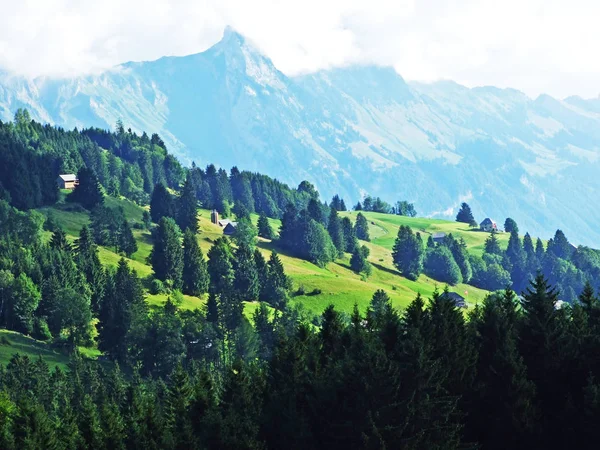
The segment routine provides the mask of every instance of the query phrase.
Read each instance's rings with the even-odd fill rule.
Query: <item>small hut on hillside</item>
[[[76,175],[74,174],[60,174],[57,179],[57,183],[60,189],[67,189],[71,190],[78,186],[79,182]]]
[[[489,218],[486,218],[481,222],[480,227],[481,231],[490,232],[494,231],[498,231],[497,225],[496,222]]]

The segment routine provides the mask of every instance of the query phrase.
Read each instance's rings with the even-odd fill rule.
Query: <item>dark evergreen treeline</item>
[[[59,174],[79,172],[84,167],[93,172],[108,194],[122,195],[142,204],[147,203],[156,183],[163,183],[172,188],[178,188],[184,176],[184,170],[173,155],[168,154],[163,141],[155,134],[150,138],[144,133],[140,136],[130,130],[125,131],[119,122],[115,133],[98,129],[90,129],[66,131],[61,128],[41,124],[31,120],[27,110],[17,110],[13,123],[0,123],[0,198],[4,198],[20,209],[28,209],[55,203],[59,195],[56,180]]]
[[[359,212],[354,223],[347,217],[341,218],[338,214],[338,209],[320,203],[317,197],[313,197],[304,209],[299,209],[289,203],[281,221],[278,243],[283,247],[298,257],[308,260],[318,265],[324,265],[347,253],[351,253],[355,261],[353,268],[357,273],[362,273],[368,276],[371,271],[370,265],[366,260],[368,253],[367,247],[360,247],[358,239],[369,241],[368,222],[363,214]]]
[[[556,309],[557,293],[540,274],[519,301],[511,290],[492,294],[466,318],[448,297],[436,292],[428,302],[418,296],[401,315],[394,309],[384,291],[375,292],[366,314],[356,310],[349,318],[329,306],[319,319],[319,329],[308,324],[297,311],[287,308],[273,315],[264,304],[253,315],[254,328],[244,317],[234,330],[231,318],[208,307],[206,311],[179,311],[171,301],[153,313],[140,310],[144,301],[136,295],[127,269],[121,264],[107,289],[120,293],[122,300],[100,315],[100,330],[110,329],[99,342],[120,365],[107,366],[74,357],[67,370],[50,370],[44,361],[15,356],[0,372],[0,447],[5,449],[226,448],[262,449],[297,448],[391,448],[413,449],[598,448],[600,440],[594,425],[600,418],[597,377],[600,370],[600,303],[589,284],[573,307]],[[122,322],[130,327],[122,336]]]
[[[417,214],[414,204],[407,201],[398,201],[393,205],[391,205],[380,198],[367,195],[363,198],[362,202],[359,201],[354,207],[354,211],[366,211],[383,213],[388,214],[402,215],[403,216],[415,217]]]
[[[415,280],[422,272],[439,281],[453,285],[464,282],[493,292],[508,286],[520,294],[539,271],[561,292],[561,299],[568,302],[575,302],[578,292],[582,291],[586,282],[591,283],[595,289],[600,289],[600,251],[583,246],[576,247],[571,244],[561,230],[557,230],[546,246],[539,238],[534,242],[528,232],[521,238],[518,233],[518,227],[515,221],[509,218],[506,222],[507,228],[511,230],[507,248],[502,250],[496,231],[492,232],[486,240],[482,257],[468,252],[466,244],[462,238],[456,239],[451,233],[435,241],[430,234],[425,245],[419,232],[415,233],[409,226],[401,226],[396,239],[392,255],[395,266],[404,276]],[[470,210],[466,210],[464,222],[473,221]]]

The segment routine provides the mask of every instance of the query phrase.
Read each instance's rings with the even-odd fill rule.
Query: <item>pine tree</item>
[[[99,321],[96,326],[98,330],[98,347],[112,359],[124,364],[127,360],[129,345],[128,334],[134,321],[138,314],[142,316],[146,315],[143,288],[140,281],[135,272],[131,270],[125,260],[121,258],[115,273],[108,276],[98,316]]]
[[[68,197],[68,201],[78,202],[86,209],[90,210],[97,206],[102,205],[104,201],[104,196],[98,179],[95,173],[91,169],[83,168],[78,171],[78,177],[79,183]]]
[[[287,299],[287,292],[291,286],[290,280],[285,273],[283,265],[277,253],[272,251],[268,264],[268,279],[267,286],[265,290],[266,300],[275,307],[283,307]]]
[[[369,253],[369,249],[365,246],[359,247],[357,246],[354,251],[350,260],[350,268],[357,273],[361,273],[368,277],[371,275],[372,269],[371,264],[367,260]]]
[[[258,229],[258,236],[267,239],[274,239],[274,232],[270,224],[266,215],[262,214],[259,217],[257,225]]]
[[[255,248],[258,233],[257,229],[248,217],[242,217],[238,222],[234,233],[232,237],[235,242],[238,246],[244,244],[252,248]]]
[[[489,235],[484,244],[484,252],[488,254],[495,255],[501,255],[502,251],[500,247],[496,231],[491,231],[493,232]]]
[[[508,218],[505,220],[504,227],[504,231],[508,233],[512,233],[513,231],[517,233],[519,232],[519,229],[517,223],[512,218]]]
[[[266,261],[264,257],[259,249],[254,249],[254,261],[257,273],[259,288],[259,299],[262,300],[266,299],[267,294],[266,293],[268,286],[268,266]]]
[[[188,449],[196,447],[190,414],[190,406],[193,396],[193,390],[187,374],[179,363],[170,377],[166,401],[166,426],[174,440],[174,449]]]
[[[527,369],[518,351],[517,314],[516,295],[508,288],[501,297],[490,295],[484,301],[481,317],[476,323],[478,340],[479,357],[475,389],[475,401],[472,406],[473,410],[469,424],[473,439],[486,448],[518,448],[534,445],[534,428],[537,418],[535,408],[535,386],[527,377]],[[512,433],[505,433],[508,428]]]
[[[275,343],[275,331],[273,322],[271,319],[271,313],[266,304],[261,302],[253,314],[252,319],[261,343],[259,350],[259,355],[262,360],[268,360],[272,354]]]
[[[50,242],[50,247],[54,249],[59,251],[70,252],[72,248],[71,244],[67,241],[66,233],[62,229],[58,229],[53,232]]]
[[[102,434],[104,439],[104,448],[119,450],[125,450],[126,429],[123,418],[116,403],[111,400],[105,400],[100,409],[100,421],[103,432]]]
[[[253,252],[251,248],[246,244],[242,243],[236,250],[235,254],[234,267],[235,274],[234,279],[234,288],[238,296],[247,301],[254,301],[259,297],[260,284]]]
[[[281,225],[279,233],[279,243],[286,248],[292,251],[297,251],[297,247],[296,242],[298,234],[298,211],[294,205],[289,202],[286,206],[281,222]]]
[[[78,427],[80,431],[84,444],[83,448],[96,449],[102,448],[103,441],[102,430],[98,410],[91,397],[89,394],[85,394],[82,401],[81,410],[78,414],[79,422]]]
[[[541,262],[545,256],[545,252],[544,245],[541,239],[539,237],[536,242],[535,252],[537,259]]]
[[[349,253],[353,253],[358,246],[357,238],[351,221],[348,217],[344,217],[341,221],[341,225],[344,238],[344,245],[345,251]]]
[[[190,176],[188,175],[183,187],[181,194],[177,201],[177,223],[181,230],[191,229],[194,233],[198,233],[198,203],[194,187]]]
[[[208,291],[209,278],[207,269],[207,265],[197,239],[196,234],[189,228],[184,232],[183,245],[183,270],[182,274],[183,284],[182,292],[188,295],[198,296]]]
[[[34,313],[40,303],[41,297],[40,291],[32,279],[22,272],[18,277],[15,277],[10,290],[10,297],[9,304],[5,306],[5,310],[6,324],[7,328],[27,334],[31,333],[33,329]]]
[[[561,230],[557,230],[553,238],[549,243],[547,251],[548,252],[554,255],[558,258],[569,260],[574,251],[573,247],[569,242],[564,234]]]
[[[210,293],[207,301],[206,308],[206,318],[207,322],[217,325],[220,319],[219,316],[217,297],[215,293]]]
[[[477,224],[472,213],[470,206],[466,203],[463,202],[458,213],[456,217],[456,221],[469,224],[471,226],[476,226]]]
[[[153,223],[154,222],[158,224],[163,217],[169,217],[173,218],[175,214],[174,200],[164,184],[158,183],[153,189],[150,205],[150,212]]]
[[[584,288],[578,299],[581,304],[586,312],[590,315],[594,312],[597,316],[600,311],[600,300],[596,296],[593,288],[589,281],[586,281]]]
[[[462,236],[458,241],[450,234],[446,237],[446,241],[445,243],[449,248],[455,261],[459,268],[461,273],[463,282],[468,283],[473,275],[466,244]]]
[[[399,229],[397,237],[393,247],[392,256],[395,267],[406,277],[413,280],[417,279],[423,269],[423,264],[424,250],[422,244],[410,227],[403,225]]]
[[[84,226],[81,230],[78,238],[75,243],[75,248],[76,252],[75,261],[79,269],[85,276],[91,291],[91,307],[93,312],[97,314],[99,310],[100,301],[103,295],[105,279],[105,274],[99,258],[97,246],[94,242],[88,227]]]
[[[310,218],[321,224],[326,225],[326,216],[324,213],[324,211],[327,207],[321,204],[317,199],[311,198],[308,203],[307,207],[307,211]]]
[[[216,240],[208,253],[208,260],[207,269],[210,277],[209,292],[215,294],[221,294],[229,292],[233,289],[234,274],[233,267],[233,257],[230,244],[226,236]]]
[[[143,225],[146,230],[150,230],[152,222],[152,219],[149,211],[148,210],[144,210],[142,216],[142,221]]]
[[[523,249],[525,253],[525,256],[529,266],[531,267],[534,260],[535,260],[536,256],[533,241],[529,233],[524,234],[523,243]]]
[[[345,211],[346,209],[344,202],[337,194],[335,195],[334,195],[331,201],[329,206],[331,209],[335,209],[337,211]]]
[[[253,195],[251,184],[246,173],[242,173],[234,166],[230,172],[230,182],[232,194],[232,198],[234,203],[234,209],[243,209],[247,215],[251,214],[255,212],[255,202]],[[242,216],[237,213],[238,219]]]
[[[127,220],[124,220],[121,225],[118,240],[118,247],[119,251],[123,252],[127,257],[131,257],[138,249],[137,243]]]
[[[328,223],[328,232],[334,245],[338,252],[338,255],[342,255],[345,250],[345,243],[343,231],[339,217],[336,209],[331,207]]]
[[[178,289],[182,286],[183,256],[183,251],[181,241],[181,233],[178,226],[172,218],[163,217],[159,222],[158,227],[154,230],[153,237],[154,245],[150,255],[150,258],[155,277],[164,282],[169,282],[173,288]]]
[[[392,308],[391,304],[391,300],[388,294],[383,289],[378,289],[372,296],[367,312],[367,320],[371,329],[380,329],[385,321],[386,316]]]
[[[511,277],[514,289],[518,292],[522,291],[526,286],[529,280],[529,273],[526,266],[526,255],[517,232],[513,230],[511,234],[506,252],[506,255],[511,265]]]
[[[544,427],[544,434],[539,442],[544,442],[551,446],[553,442],[560,442],[559,437],[560,423],[563,416],[560,412],[565,411],[565,403],[566,391],[561,376],[566,356],[564,352],[569,350],[564,346],[565,340],[565,329],[564,316],[554,308],[558,299],[558,292],[549,286],[547,279],[539,273],[524,294],[521,302],[524,312],[526,313],[519,340],[521,353],[527,366],[529,378],[534,382],[538,390],[539,406],[542,416],[541,420]]]
[[[358,213],[356,217],[355,228],[355,234],[358,239],[366,241],[370,241],[368,222],[366,218],[362,213]]]
[[[437,290],[431,298],[428,313],[430,332],[426,337],[432,348],[432,356],[437,359],[440,366],[441,373],[446,373],[447,377],[443,385],[451,395],[462,396],[471,384],[475,373],[476,353],[465,323],[465,317],[452,298],[445,294],[447,290],[441,295]]]

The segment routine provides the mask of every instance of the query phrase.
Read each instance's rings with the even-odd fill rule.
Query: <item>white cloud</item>
[[[428,81],[440,79],[451,79],[467,85],[493,85],[518,88],[533,96],[545,91],[558,97],[574,94],[590,97],[599,93],[600,61],[597,57],[600,28],[596,23],[600,13],[600,3],[590,0],[503,0],[458,0],[454,1],[432,0],[306,0],[302,2],[275,0],[159,0],[152,1],[26,0],[19,2],[0,0],[0,66],[10,71],[31,76],[65,76],[98,71],[128,60],[147,60],[166,55],[182,55],[205,50],[219,39],[225,25],[229,24],[247,36],[287,74],[304,73],[328,67],[356,63],[372,63],[392,65],[407,79]]]

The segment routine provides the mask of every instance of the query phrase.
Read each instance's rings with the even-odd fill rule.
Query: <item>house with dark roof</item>
[[[56,181],[60,189],[67,189],[71,190],[78,186],[79,182],[76,175],[74,174],[63,174],[59,175]]]
[[[218,219],[217,217],[217,223],[220,227],[225,228],[230,222],[231,224],[231,220],[227,219]]]
[[[483,231],[487,232],[498,231],[498,230],[496,222],[489,218],[485,218],[480,224],[480,230]]]
[[[443,242],[446,237],[446,233],[442,232],[436,232],[438,233],[433,233],[432,236],[433,241],[437,244],[439,244],[443,243]]]
[[[230,236],[234,234],[237,228],[237,222],[233,222],[229,221],[226,225],[223,230],[223,233],[228,236]]]
[[[441,296],[450,300],[454,301],[455,305],[456,306],[460,308],[467,308],[467,304],[464,297],[459,294],[455,292],[444,292]]]

